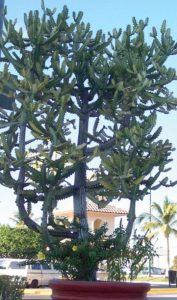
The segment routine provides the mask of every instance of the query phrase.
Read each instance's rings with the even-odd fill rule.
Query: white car
[[[26,265],[25,262],[27,260],[23,259],[5,258],[0,258],[0,275],[18,276],[26,278],[27,283],[29,287],[36,288],[40,286],[46,286],[48,285],[50,280],[54,279],[58,279],[61,277],[59,271],[58,271],[54,269],[52,264],[36,262],[36,263],[30,265]]]

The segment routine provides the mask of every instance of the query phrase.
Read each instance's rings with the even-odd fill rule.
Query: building
[[[105,223],[107,224],[108,231],[107,234],[112,234],[116,226],[116,219],[118,218],[122,218],[127,216],[127,211],[124,210],[111,205],[108,205],[102,208],[99,208],[98,205],[89,200],[87,200],[87,212],[89,229],[93,232]],[[73,210],[71,209],[65,210],[61,210],[57,209],[55,213],[56,218],[57,217],[64,217],[68,218],[69,221],[72,221],[73,217]]]

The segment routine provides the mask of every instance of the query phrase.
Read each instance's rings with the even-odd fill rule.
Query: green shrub
[[[173,260],[173,263],[170,269],[175,270],[177,270],[177,256],[175,256]]]
[[[128,278],[131,280],[135,279],[143,267],[147,260],[156,255],[151,242],[146,236],[139,236],[135,234],[131,242],[126,243],[126,229],[120,224],[111,235],[107,235],[107,229],[105,225],[96,230],[94,234],[90,232],[84,239],[77,239],[67,240],[53,249],[49,250],[46,254],[46,261],[48,260],[52,262],[56,269],[60,270],[64,278],[72,280],[83,280],[92,281],[92,274],[98,270],[102,263],[108,273],[108,279],[115,281],[124,281],[126,278],[125,273],[125,269],[129,269]]]
[[[123,241],[126,235],[126,231],[122,228],[117,228],[114,233],[115,241],[115,247],[111,249],[107,262],[108,279],[114,281],[125,281],[127,277],[131,280],[136,279],[139,273],[143,268],[143,267],[148,260],[157,255],[156,251],[154,250],[153,245],[150,239],[144,235],[144,236],[137,235],[135,232],[131,242],[132,246],[130,243],[124,245],[124,242],[121,247],[117,247],[119,246],[121,240]]]
[[[26,282],[25,278],[23,278],[16,276],[12,276],[2,275],[4,276],[0,276],[0,300],[21,300],[23,295],[25,286],[26,286]]]

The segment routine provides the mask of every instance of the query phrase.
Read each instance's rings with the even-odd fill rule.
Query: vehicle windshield
[[[7,269],[8,267],[9,262],[5,260],[0,260],[0,269]]]

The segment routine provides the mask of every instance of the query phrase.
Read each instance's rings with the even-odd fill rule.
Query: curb
[[[174,288],[154,288],[150,289],[150,292],[149,290],[148,295],[159,294],[177,294],[177,289],[176,287]]]
[[[25,289],[24,291],[24,295],[36,295],[51,296],[52,294],[52,290],[49,288],[42,288],[34,289],[28,288],[30,289]]]
[[[30,289],[25,289],[24,291],[24,295],[36,295],[51,296],[52,294],[52,292],[50,288],[44,288],[32,289],[28,288]],[[175,288],[171,287],[173,288],[151,288],[149,292],[148,291],[148,295],[161,294],[177,294],[177,290],[176,286]]]

